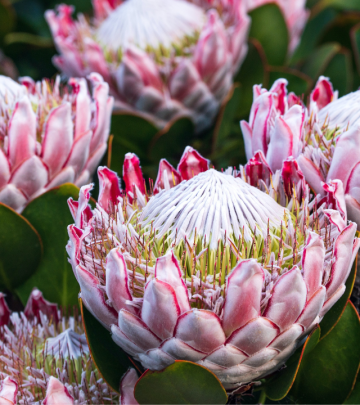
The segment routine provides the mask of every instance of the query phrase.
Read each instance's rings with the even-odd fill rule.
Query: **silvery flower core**
[[[179,183],[184,166],[183,158],[177,170],[162,161],[156,185],[162,184],[154,195],[152,189],[141,191],[135,180],[140,168],[128,164],[124,182],[133,181],[132,192],[121,192],[116,174],[105,167],[99,168],[100,191],[97,206],[93,211],[88,204],[92,185],[82,187],[78,202],[68,200],[76,223],[68,228],[70,239],[67,248],[75,275],[80,285],[82,302],[102,324],[111,331],[113,340],[146,368],[159,371],[179,359],[197,362],[215,373],[227,389],[256,380],[278,369],[296,348],[303,336],[307,335],[344,292],[346,281],[359,246],[359,240],[354,238],[357,225],[347,222],[346,211],[341,215],[336,209],[343,199],[337,182],[327,185],[328,199],[309,201],[309,193],[304,193],[301,202],[294,194],[285,208],[277,203],[275,189],[265,192],[248,184],[243,173],[230,169],[223,172],[205,168]],[[129,154],[126,159],[136,162],[136,155]],[[280,182],[279,175],[271,182]],[[189,157],[190,172],[193,163]]]

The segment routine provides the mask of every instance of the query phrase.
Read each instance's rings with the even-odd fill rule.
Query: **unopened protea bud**
[[[113,99],[108,96],[108,86],[99,74],[93,74],[89,76],[92,86],[92,96],[89,94],[86,79],[69,79],[69,86],[61,86],[59,76],[54,83],[47,80],[35,83],[31,78],[23,78],[20,84],[7,77],[0,76],[0,201],[19,211],[32,199],[51,188],[69,182],[80,186],[88,182],[106,150],[109,133]]]
[[[6,404],[37,404],[41,403],[49,405],[97,404],[101,403],[109,404],[118,402],[118,397],[99,376],[98,372],[91,359],[80,316],[76,310],[71,317],[62,315],[55,305],[46,301],[39,290],[34,290],[29,300],[24,313],[12,313],[7,323],[0,325],[0,402],[6,398]],[[31,315],[28,311],[36,312],[36,316]]]
[[[221,172],[212,169],[199,171],[192,177],[177,184],[179,170],[163,164],[166,169],[165,187],[156,196],[147,190],[143,195],[136,186],[130,200],[119,188],[119,182],[114,173],[105,168],[99,168],[100,194],[96,209],[91,210],[88,204],[92,185],[81,188],[78,207],[74,214],[75,224],[68,227],[70,240],[67,248],[76,277],[80,285],[83,303],[102,324],[111,331],[114,341],[146,368],[159,370],[179,359],[197,362],[212,370],[227,388],[258,379],[279,368],[296,348],[303,336],[307,335],[345,291],[345,284],[360,243],[355,237],[356,225],[347,221],[340,183],[326,185],[327,199],[310,201],[308,191],[300,202],[292,195],[287,209],[278,204],[271,195],[247,183],[245,175],[231,169]],[[202,161],[191,158],[182,159],[183,166],[191,164],[196,171],[201,165]]]
[[[163,126],[170,120],[183,115],[192,117],[199,131],[210,124],[231,87],[232,79],[247,51],[246,41],[249,24],[249,19],[245,12],[243,0],[228,1],[222,0],[133,0],[121,1],[93,0],[95,17],[90,26],[82,15],[76,22],[71,19],[73,8],[64,5],[59,6],[57,12],[47,11],[46,16],[60,55],[54,59],[55,65],[68,76],[85,76],[93,71],[100,73],[109,84],[116,101],[115,106],[117,110],[137,111],[153,121],[159,126]]]

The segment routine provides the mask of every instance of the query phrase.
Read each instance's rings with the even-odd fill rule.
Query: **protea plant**
[[[129,0],[123,1],[93,0],[94,16],[90,24],[81,14],[76,21],[72,20],[73,7],[64,5],[59,6],[56,11],[47,11],[46,18],[50,26],[60,56],[55,57],[54,64],[67,76],[85,76],[92,72],[99,72],[109,84],[111,91],[115,98],[115,109],[140,112],[160,127],[178,116],[189,116],[195,121],[198,132],[210,124],[232,85],[232,77],[237,71],[247,51],[246,41],[249,24],[249,18],[246,14],[243,0],[226,1],[222,0]]]
[[[358,124],[359,119],[360,91],[354,92],[340,98],[328,78],[320,77],[310,96],[310,104],[306,107],[300,99],[292,93],[288,94],[286,88],[287,81],[283,79],[277,80],[269,91],[258,86],[254,86],[254,100],[251,111],[249,122],[241,121],[241,127],[244,138],[247,157],[249,161],[247,170],[255,164],[261,164],[267,177],[277,170],[284,170],[284,162],[288,159],[295,159],[301,171],[301,175],[311,187],[314,192],[321,195],[324,191],[322,183],[337,179],[341,180],[344,189],[346,206],[349,219],[360,225],[359,169],[360,165],[360,130]]]
[[[356,224],[348,222],[340,181],[324,185],[326,198],[310,200],[308,187],[304,186],[301,204],[293,191],[286,209],[277,202],[278,190],[265,188],[267,193],[246,182],[246,174],[231,169],[221,172],[208,168],[208,162],[198,154],[194,160],[194,151],[187,149],[177,168],[194,174],[185,180],[179,170],[163,162],[157,178],[162,190],[155,195],[152,186],[141,189],[144,184],[138,160],[132,155],[127,157],[135,164],[123,175],[127,192],[121,191],[117,175],[104,166],[98,169],[100,191],[96,208],[92,210],[88,204],[92,185],[82,186],[78,203],[69,199],[69,205],[76,223],[68,227],[70,239],[67,248],[75,275],[81,288],[81,297],[85,306],[112,334],[113,341],[147,368],[159,371],[179,359],[199,363],[214,372],[227,389],[261,378],[279,368],[312,329],[341,296],[345,290],[345,283],[360,244],[360,239],[355,239]]]
[[[24,312],[19,313],[10,311],[4,299],[4,295],[0,293],[0,314],[7,314],[6,318],[0,315],[0,404],[37,404],[41,403],[45,405],[102,404],[118,403],[118,396],[104,383],[91,359],[80,316],[75,310],[72,315],[64,315],[57,309],[57,305],[46,301],[39,290],[34,289],[27,304]]]
[[[18,83],[4,76],[0,76],[0,202],[5,204],[20,212],[29,201],[49,189],[68,182],[81,186],[89,181],[106,150],[110,127],[113,98],[108,96],[109,88],[100,75],[94,72],[89,77],[92,89],[92,97],[88,91],[88,87],[85,79],[70,78],[67,86],[60,84],[60,76],[53,82],[46,80],[36,83],[30,78],[24,78]]]
[[[280,8],[284,16],[288,29],[290,38],[289,39],[289,52],[292,53],[300,41],[301,35],[307,21],[309,14],[309,10],[305,9],[306,4],[306,0],[295,0],[291,1],[285,0],[247,0],[247,6],[250,11],[265,4],[272,3],[276,3]]]

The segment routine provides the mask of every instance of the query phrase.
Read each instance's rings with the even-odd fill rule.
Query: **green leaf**
[[[148,150],[153,139],[159,130],[149,121],[136,114],[125,113],[123,114],[113,114],[111,125],[111,132],[114,136],[112,144],[111,165],[111,169],[118,173],[121,177],[125,153],[130,152],[136,153],[140,159],[142,164],[148,163]]]
[[[0,290],[6,289],[13,290],[27,280],[36,270],[40,262],[42,254],[42,244],[40,236],[35,228],[31,225],[27,219],[17,213],[9,207],[0,203],[0,222],[1,226],[0,239]]]
[[[360,360],[360,347],[359,343],[360,329],[359,317],[352,303],[348,302],[345,310],[339,321],[334,328],[327,336],[320,340],[314,351],[312,351],[311,356],[304,357],[294,384],[289,394],[296,398],[296,403],[311,404],[339,404],[343,403],[350,393],[356,378]]]
[[[338,13],[334,10],[330,9],[325,9],[308,21],[307,25],[306,25],[302,35],[301,40],[299,44],[291,58],[291,62],[292,64],[300,61],[308,57],[310,54],[318,44],[324,31],[331,23],[334,20]]]
[[[79,287],[72,270],[65,247],[69,239],[66,227],[74,222],[66,201],[70,196],[77,200],[79,189],[74,185],[69,183],[50,190],[30,202],[23,212],[23,216],[37,229],[43,242],[44,252],[41,262],[36,272],[22,285],[17,288],[17,292],[22,302],[26,303],[28,297],[33,287],[39,288],[43,293],[46,299],[64,306],[77,305],[78,301],[77,298]]]
[[[323,71],[324,76],[329,77],[332,83],[333,87],[339,91],[339,96],[342,96],[346,94],[351,91],[352,87],[353,80],[352,57],[350,51],[343,47],[331,60],[328,65],[324,72]]]
[[[5,36],[4,41],[5,45],[10,45],[16,43],[20,43],[29,45],[41,48],[49,48],[54,46],[52,38],[48,37],[45,37],[24,32],[11,32]]]
[[[324,71],[333,57],[339,52],[341,48],[339,44],[335,43],[329,43],[319,47],[313,51],[307,60],[302,70],[306,75],[310,76],[313,80],[317,80],[317,79]]]
[[[307,355],[315,348],[319,341],[320,335],[320,329],[318,326],[307,338],[303,346],[296,351],[289,359],[286,363],[286,368],[278,373],[266,383],[265,392],[268,398],[274,401],[282,400],[289,392],[293,385],[303,359]]]
[[[176,360],[175,363],[160,371],[153,371],[147,370],[139,379],[135,387],[135,398],[140,405],[145,404],[226,404],[227,400],[227,395],[224,388],[216,376],[206,368],[192,362]]]
[[[5,34],[12,30],[15,22],[15,14],[10,2],[7,0],[0,0],[0,38],[3,38]]]
[[[195,128],[192,120],[186,117],[183,117],[170,122],[163,130],[159,131],[153,139],[150,146],[150,154],[151,160],[155,163],[156,169],[161,158],[165,158],[172,164],[176,166],[182,155],[186,146],[190,144],[194,137]]]
[[[355,386],[349,397],[344,401],[344,404],[360,404],[360,381],[358,381],[355,385]]]
[[[354,26],[351,31],[350,33],[352,45],[353,52],[356,65],[358,74],[360,75],[360,24]]]
[[[252,19],[249,37],[257,39],[261,44],[266,55],[268,63],[271,65],[283,65],[287,55],[289,40],[289,36],[287,26],[282,13],[276,4],[267,4],[252,10],[249,14]]]
[[[359,0],[321,0],[316,6],[316,10],[313,12],[317,12],[325,8],[330,7],[343,11],[360,11],[360,4]]]
[[[239,86],[235,85],[229,95],[229,99],[224,105],[220,112],[220,116],[213,134],[213,143],[212,147],[213,151],[215,151],[222,146],[224,146],[228,138],[231,133],[233,128],[233,124],[236,120],[235,118],[238,107],[240,100],[240,94],[241,92]],[[238,125],[238,122],[235,123]]]
[[[239,71],[234,80],[236,82],[240,82],[240,101],[238,106],[237,117],[238,121],[245,116],[247,120],[253,100],[253,86],[256,84],[262,84],[265,88],[268,83],[266,69],[267,62],[265,54],[260,42],[254,39],[249,39],[249,46],[247,55]]]
[[[82,303],[81,298],[79,301],[81,310],[84,328],[92,359],[103,378],[114,391],[119,392],[119,386],[121,378],[128,369],[130,367],[135,367],[141,373],[138,363],[136,363],[112,340],[110,332],[102,326],[98,320],[94,317]]]
[[[347,305],[347,303],[351,295],[354,285],[356,277],[356,273],[358,257],[357,256],[354,262],[349,276],[346,282],[346,289],[343,295],[325,315],[321,322],[321,340],[328,335],[335,326],[340,319]]]
[[[272,68],[272,66],[269,70],[269,81],[271,85],[274,81],[280,78],[284,78],[288,80],[288,84],[287,88],[289,92],[293,92],[298,95],[306,94],[308,90],[312,83],[311,78],[301,72],[294,69],[284,68]]]

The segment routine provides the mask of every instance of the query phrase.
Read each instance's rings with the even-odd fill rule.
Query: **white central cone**
[[[219,239],[225,240],[225,233],[229,238],[232,234],[238,239],[244,231],[244,237],[247,242],[252,239],[255,230],[265,237],[268,229],[268,220],[270,227],[280,227],[284,217],[284,212],[289,217],[289,212],[278,204],[268,195],[256,188],[249,185],[239,178],[210,169],[169,190],[164,190],[156,196],[152,197],[142,212],[140,219],[144,227],[149,227],[151,222],[158,238],[168,233],[171,241],[179,241],[185,237],[189,240],[195,236],[195,228],[197,236],[205,237],[211,248],[216,248]]]
[[[180,44],[187,37],[191,37],[204,26],[205,18],[205,14],[201,8],[182,0],[127,0],[115,9],[101,25],[97,32],[98,40],[108,47],[114,50],[125,48],[129,45],[135,45],[143,49],[150,47],[157,49],[160,45],[166,48],[168,48],[175,44]]]

